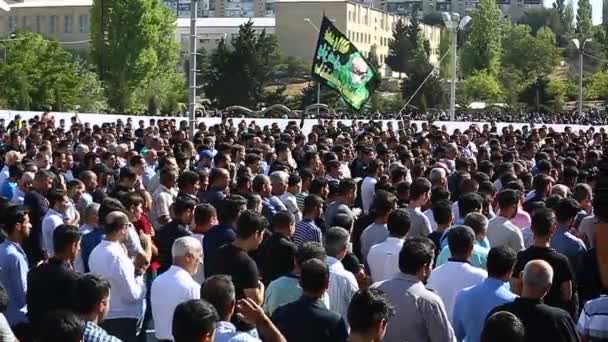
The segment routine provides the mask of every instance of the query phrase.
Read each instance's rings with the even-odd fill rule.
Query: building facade
[[[258,17],[270,17],[274,16],[273,8],[274,0],[204,0],[198,1],[197,8],[197,17],[226,17],[237,18],[241,17],[245,18]],[[190,18],[191,0],[163,0],[166,5],[174,12],[178,18]]]
[[[340,0],[282,0],[275,3],[276,26],[275,30],[280,49],[284,54],[301,58],[307,61],[312,60],[318,37],[318,30],[324,13],[339,28],[367,58],[374,49],[381,66],[380,71],[384,76],[390,74],[390,69],[384,64],[389,51],[388,44],[392,36],[392,28],[399,19],[403,19],[407,23],[409,19],[393,14],[372,8],[364,4]],[[439,56],[440,28],[421,24],[421,29],[425,37],[429,41],[431,50],[430,62],[438,66]]]
[[[20,2],[16,2],[10,3],[11,8],[10,12],[5,12],[0,10],[0,38],[7,38],[11,33],[20,30],[26,30],[39,33],[45,36],[53,38],[61,42],[64,47],[76,49],[86,48],[89,46],[90,32],[90,9],[92,5],[92,0],[27,0]]]

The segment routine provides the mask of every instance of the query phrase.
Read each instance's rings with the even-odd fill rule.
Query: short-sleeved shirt
[[[608,296],[604,295],[586,303],[580,315],[577,325],[577,329],[580,334],[592,341],[604,341],[608,340]]]
[[[277,233],[275,233],[267,239],[260,247],[258,251],[259,263],[264,284],[268,285],[272,281],[291,272],[293,268],[293,263],[297,249],[296,245],[287,237]]]
[[[257,266],[254,260],[242,249],[232,244],[227,244],[222,246],[218,249],[209,257],[206,269],[208,271],[207,276],[219,274],[231,275],[235,288],[237,300],[245,297],[244,290],[247,289],[258,288],[260,278]]]
[[[569,307],[570,303],[565,303],[561,298],[560,291],[560,287],[562,283],[573,280],[573,273],[568,260],[567,257],[559,253],[552,248],[532,246],[518,253],[516,265],[515,264],[513,275],[515,278],[519,278],[520,273],[522,272],[526,264],[530,261],[538,259],[546,261],[552,266],[554,274],[552,286],[547,294],[542,301],[548,305],[565,309],[569,312]]]

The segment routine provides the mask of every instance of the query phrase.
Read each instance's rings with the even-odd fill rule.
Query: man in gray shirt
[[[374,223],[367,227],[362,233],[360,238],[362,263],[364,264],[370,249],[373,245],[384,242],[389,234],[387,226],[388,218],[391,212],[395,209],[397,200],[395,196],[385,191],[379,190],[376,193],[372,207],[372,212],[374,216]]]
[[[350,208],[355,202],[357,191],[357,185],[354,179],[341,179],[338,190],[338,198],[328,206],[325,212],[325,222],[328,227],[334,227],[334,220],[337,214],[345,214],[349,216],[354,223],[355,219],[355,216]]]
[[[426,215],[422,214],[421,207],[428,202],[430,198],[431,184],[426,178],[416,178],[410,186],[410,193],[409,202],[407,210],[411,221],[411,228],[408,234],[408,237],[427,237],[432,231],[430,223]]]
[[[377,288],[386,294],[396,311],[396,315],[392,319],[393,324],[388,324],[383,342],[421,341],[438,342],[455,342],[455,335],[447,314],[444,304],[439,296],[426,288],[423,283],[431,273],[435,247],[432,241],[427,238],[415,238],[406,239],[399,255],[399,266],[400,272],[391,279],[374,284],[372,288]]]

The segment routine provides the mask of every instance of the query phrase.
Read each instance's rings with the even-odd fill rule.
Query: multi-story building
[[[276,26],[275,30],[280,50],[286,55],[299,57],[305,60],[312,60],[318,37],[318,30],[323,14],[332,20],[338,29],[346,35],[365,56],[369,56],[370,52],[374,49],[379,61],[382,75],[389,75],[390,69],[384,64],[389,51],[388,44],[392,36],[393,25],[400,19],[409,22],[407,18],[376,9],[362,3],[343,0],[280,0],[275,3]],[[427,25],[421,25],[421,29],[431,48],[430,62],[437,66],[439,57],[440,28]]]
[[[243,17],[247,18],[252,17],[270,17],[274,15],[273,8],[274,0],[199,0],[197,6],[197,17]],[[185,18],[190,17],[191,0],[163,0],[166,5],[180,18]]]
[[[14,1],[9,3],[11,9],[8,13],[0,10],[0,37],[7,37],[13,32],[20,30],[27,30],[40,33],[46,36],[59,40],[66,47],[78,49],[88,47],[90,36],[90,9],[92,5],[92,0],[26,0],[20,2]]]

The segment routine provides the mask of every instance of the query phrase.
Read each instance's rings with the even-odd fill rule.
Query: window
[[[18,17],[16,16],[9,16],[9,17],[8,27],[9,33],[15,31],[17,27],[17,23]]]
[[[55,33],[56,31],[58,20],[58,16],[54,15],[53,14],[50,18],[49,33]]]
[[[36,22],[35,26],[36,32],[41,33],[42,31],[42,24],[43,16],[36,16]]]
[[[65,16],[64,19],[64,33],[72,33],[73,27],[73,20],[72,16]]]
[[[79,18],[79,27],[80,33],[87,33],[89,29],[89,19],[88,15],[80,15]]]

